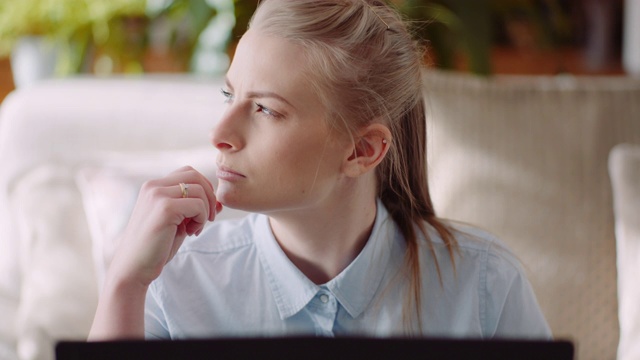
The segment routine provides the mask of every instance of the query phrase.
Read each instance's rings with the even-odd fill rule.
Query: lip
[[[231,168],[221,165],[219,165],[216,173],[216,177],[221,180],[225,180],[230,181],[246,178],[246,176],[231,169]]]

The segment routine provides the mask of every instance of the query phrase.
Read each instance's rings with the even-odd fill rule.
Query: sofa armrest
[[[51,358],[49,342],[62,337],[81,337],[87,331],[97,294],[96,279],[91,264],[91,235],[83,212],[82,197],[76,183],[76,172],[89,166],[100,167],[107,155],[116,153],[129,157],[161,151],[168,152],[208,146],[208,133],[224,110],[223,99],[218,92],[222,82],[218,79],[203,79],[179,75],[172,76],[125,78],[106,78],[84,77],[52,80],[18,90],[7,96],[0,109],[0,226],[0,343],[18,347],[24,358]],[[78,285],[73,295],[69,296],[69,289],[56,282]]]
[[[609,162],[609,169],[612,184],[617,252],[619,320],[620,326],[620,341],[618,349],[618,360],[640,359],[640,284],[637,279],[640,272],[640,145],[622,144],[617,146],[612,150]]]

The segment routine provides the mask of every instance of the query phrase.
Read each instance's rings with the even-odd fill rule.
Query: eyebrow
[[[252,91],[247,93],[247,97],[252,99],[267,98],[273,98],[285,103],[286,104],[295,109],[295,106],[286,99],[280,95],[274,92],[268,91]],[[225,77],[225,84],[229,89],[233,90],[233,87],[227,77]]]

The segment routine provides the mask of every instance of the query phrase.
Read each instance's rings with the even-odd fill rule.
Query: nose
[[[242,130],[242,125],[243,123],[240,109],[234,109],[233,105],[229,105],[225,112],[210,132],[210,141],[219,151],[236,151],[240,149],[244,146],[244,138]]]

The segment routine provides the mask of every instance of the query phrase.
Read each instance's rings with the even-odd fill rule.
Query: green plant
[[[474,73],[486,75],[491,73],[490,57],[491,29],[491,20],[489,0],[400,0],[395,2],[399,9],[410,21],[414,26],[417,37],[425,42],[427,47],[435,57],[434,62],[437,67],[445,69],[453,69],[456,65],[456,54],[463,53],[467,60],[469,70]]]
[[[194,63],[193,59],[199,54],[210,54],[224,51],[226,47],[226,41],[212,40],[210,36],[206,36],[206,32],[219,34],[225,32],[229,33],[233,23],[233,0],[155,0],[156,3],[164,2],[163,6],[148,11],[149,23],[150,21],[148,36],[151,42],[157,43],[157,36],[153,39],[153,33],[161,33],[161,47],[172,52],[175,59],[186,70],[201,71]]]
[[[66,67],[71,67],[78,62],[89,38],[97,43],[106,42],[110,35],[111,22],[116,19],[129,16],[144,16],[146,0],[0,0],[0,55],[5,56],[10,52],[17,41],[23,36],[43,36],[53,43],[62,44],[61,52],[66,54]]]
[[[568,16],[560,6],[561,0],[397,0],[393,1],[401,12],[414,23],[417,36],[425,42],[427,47],[434,56],[435,67],[446,69],[454,69],[458,66],[457,59],[461,56],[466,60],[468,71],[486,76],[492,73],[491,50],[496,45],[498,33],[510,31],[504,28],[518,22],[530,28],[533,35],[534,46],[541,48],[553,47],[566,42],[571,31]]]
[[[110,71],[125,72],[139,72],[144,71],[143,65],[144,59],[151,45],[168,49],[173,53],[176,61],[182,63],[186,69],[197,46],[198,38],[216,14],[216,9],[205,0],[0,0],[0,56],[5,56],[9,54],[19,39],[26,36],[42,36],[59,49],[58,73],[65,74],[83,71],[92,71],[94,66],[103,66],[107,60]]]

